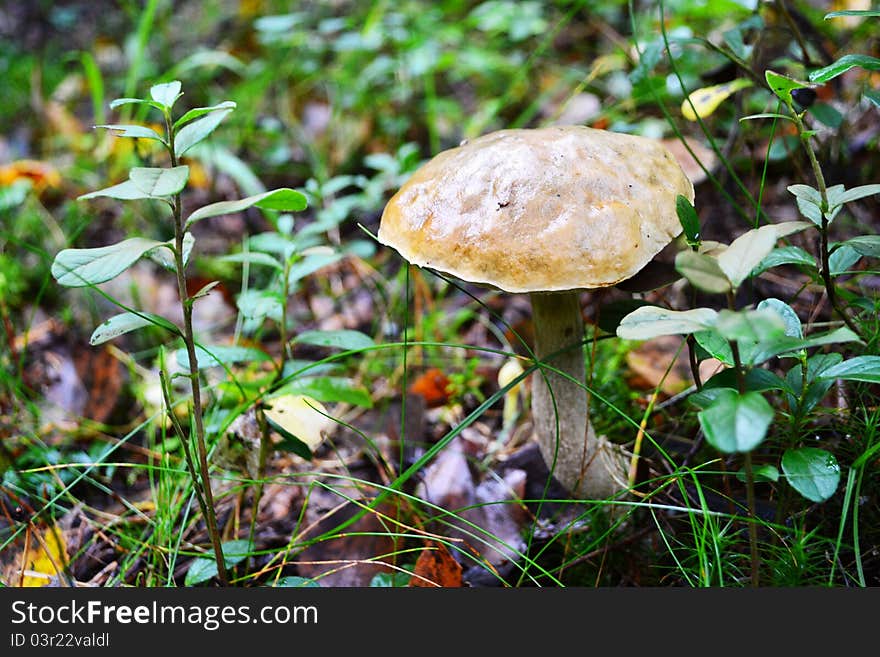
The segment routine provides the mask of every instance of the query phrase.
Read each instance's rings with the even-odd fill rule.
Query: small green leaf
[[[830,186],[826,189],[826,195],[828,204],[828,208],[824,214],[828,222],[831,223],[842,208],[845,202],[845,197],[847,193],[845,186],[841,184]]]
[[[862,256],[875,257],[880,257],[880,235],[864,235],[851,238],[840,244],[851,249]]]
[[[151,198],[149,195],[139,188],[129,179],[123,182],[110,187],[95,191],[79,196],[77,200],[86,200],[99,197],[107,197],[119,200],[134,200]]]
[[[765,73],[765,78],[770,88],[787,106],[791,107],[793,103],[791,92],[796,89],[810,88],[809,84],[805,83],[775,72],[768,69]]]
[[[784,246],[773,249],[752,272],[751,276],[756,276],[770,269],[778,266],[791,264],[808,267],[812,269],[816,269],[816,262],[814,257],[808,252],[801,247],[791,246]]]
[[[321,251],[307,254],[298,262],[291,266],[288,275],[288,285],[292,287],[299,281],[309,275],[327,266],[336,262],[342,258],[344,254],[336,252],[327,252]]]
[[[756,483],[771,482],[777,482],[779,478],[779,471],[775,466],[768,464],[763,464],[753,468],[753,479]],[[742,482],[747,482],[746,470],[740,469],[736,474],[737,479]]]
[[[90,344],[94,346],[108,341],[121,335],[144,327],[153,325],[165,328],[179,335],[179,329],[172,323],[158,315],[144,312],[140,313],[125,312],[113,316],[101,323],[93,332],[90,338]]]
[[[828,354],[816,353],[807,359],[807,376],[803,377],[803,367],[801,363],[796,363],[786,374],[786,381],[790,389],[788,397],[789,406],[796,412],[804,415],[815,407],[825,396],[834,383],[835,379],[823,379],[822,375],[827,370],[841,362],[843,358],[841,354],[833,352]]]
[[[648,305],[636,309],[624,317],[617,328],[617,337],[628,340],[644,340],[665,335],[684,335],[712,327],[717,319],[718,314],[715,310],[707,308],[699,308],[686,311],[675,311],[652,305]]]
[[[216,367],[227,365],[238,362],[266,362],[271,360],[270,356],[260,349],[249,347],[222,345],[197,345],[196,352],[199,368]],[[180,348],[175,353],[179,365],[186,370],[190,368],[188,355],[186,349]]]
[[[280,322],[283,306],[283,297],[280,293],[271,290],[249,289],[241,293],[236,300],[236,304],[243,317],[252,320],[261,320],[267,317]]]
[[[115,124],[104,124],[93,126],[96,128],[101,128],[110,130],[115,133],[117,137],[142,138],[156,140],[165,143],[164,138],[154,130],[148,127],[139,125]]]
[[[412,578],[412,574],[408,572],[395,571],[390,573],[386,572],[380,572],[375,574],[370,581],[369,585],[371,588],[392,587],[407,587]]]
[[[136,98],[117,98],[110,102],[109,107],[112,109],[129,104],[141,104],[149,106],[164,112],[166,107],[161,103],[151,100]]]
[[[811,82],[823,84],[853,68],[858,67],[872,71],[876,71],[880,70],[880,59],[866,55],[858,54],[849,54],[842,57],[833,63],[820,69],[813,71],[808,75]]]
[[[711,357],[717,359],[725,365],[732,367],[735,363],[731,347],[729,341],[724,338],[713,330],[701,330],[693,333],[695,339],[698,345],[704,349]]]
[[[181,95],[181,82],[176,80],[165,83],[158,84],[151,87],[150,91],[150,95],[153,100],[169,110]]]
[[[150,197],[160,197],[171,196],[181,191],[187,183],[189,172],[189,167],[184,165],[170,168],[157,168],[135,167],[130,170],[129,178],[134,185]]]
[[[262,265],[271,267],[280,271],[283,270],[283,265],[279,260],[264,252],[256,251],[250,251],[231,254],[220,257],[218,260],[222,262],[245,263],[251,265]]]
[[[209,136],[232,110],[231,108],[227,108],[213,111],[203,117],[191,122],[184,126],[175,134],[174,145],[175,156],[180,157],[191,148]]]
[[[271,210],[292,211],[301,211],[307,207],[307,198],[301,192],[288,188],[280,188],[233,201],[225,201],[211,204],[198,209],[191,214],[185,223],[187,227],[199,220],[210,217],[239,212],[253,206]]]
[[[714,329],[717,333],[727,340],[736,341],[756,342],[778,338],[785,335],[785,323],[778,313],[773,308],[764,308],[760,309],[732,311],[725,309],[720,310]]]
[[[823,371],[819,378],[826,379],[837,379],[875,383],[880,383],[880,356],[872,356],[868,355],[853,357]]]
[[[848,189],[835,199],[835,204],[840,205],[873,195],[880,194],[880,184],[868,184]]]
[[[200,298],[206,297],[213,289],[220,284],[220,281],[213,281],[200,288],[190,299],[192,302]]]
[[[188,111],[174,122],[173,129],[177,130],[183,125],[212,112],[224,110],[232,110],[236,108],[236,103],[232,101],[226,101],[212,106],[194,108]]]
[[[758,303],[756,310],[771,309],[781,317],[784,323],[784,334],[791,337],[799,338],[803,338],[803,332],[802,323],[798,315],[790,305],[777,298],[768,298]]]
[[[693,393],[688,396],[688,402],[699,409],[704,409],[710,407],[719,396],[729,393],[729,392],[736,393],[738,390],[727,387],[705,387],[700,390]]]
[[[748,369],[744,376],[744,390],[760,392],[775,390],[788,390],[789,388],[786,381],[770,370],[755,367]],[[739,377],[734,368],[726,368],[712,376],[704,384],[702,390],[705,391],[717,388],[730,388],[736,390],[739,384]]]
[[[102,283],[113,279],[150,251],[166,243],[143,238],[131,238],[116,244],[104,247],[85,249],[65,249],[57,254],[51,267],[51,273],[60,285],[71,287],[82,287]]]
[[[175,272],[176,268],[174,255],[175,241],[173,238],[163,243],[164,248],[159,248],[152,250],[146,254],[150,259],[169,271]],[[195,240],[194,236],[188,232],[183,236],[183,260],[185,266],[188,262]]]
[[[795,184],[787,187],[787,190],[795,196],[799,210],[803,216],[807,218],[816,225],[822,225],[822,198],[820,192],[813,187],[803,184]]]
[[[829,20],[827,19],[847,16],[866,17],[880,17],[880,10],[840,10],[828,13],[824,16],[824,20]]]
[[[773,249],[777,240],[777,228],[772,225],[766,225],[759,228],[750,230],[736,238],[717,258],[717,264],[733,288],[737,288]]]
[[[695,287],[710,293],[725,293],[731,290],[731,282],[720,267],[717,259],[704,253],[699,253],[689,250],[678,252],[675,261],[675,269]]]
[[[792,354],[801,350],[824,345],[860,341],[859,337],[852,331],[845,326],[829,332],[800,339],[785,336],[777,339],[760,343],[749,353],[747,362],[744,358],[745,364],[757,365],[775,356],[784,356]]]
[[[193,560],[185,578],[185,586],[192,586],[207,581],[216,576],[218,572],[216,560],[212,557],[200,557]],[[228,569],[239,563],[248,557],[252,551],[250,541],[240,539],[225,542],[220,546],[225,565]]]
[[[295,379],[278,390],[279,394],[291,394],[308,396],[322,402],[341,402],[370,409],[374,405],[368,390],[364,387],[356,384],[349,379],[329,376],[309,377],[304,376]]]
[[[862,257],[861,253],[847,244],[837,244],[829,256],[829,268],[832,276],[838,276],[843,274],[849,272],[853,265]]]
[[[840,467],[834,455],[824,450],[810,447],[802,447],[795,449],[789,449],[784,452],[781,462],[782,470],[786,477],[789,484],[804,497],[814,502],[823,502],[831,497],[835,492],[840,482]]]
[[[733,390],[723,389],[710,405],[698,413],[699,422],[708,442],[718,450],[726,453],[749,452],[762,443],[774,416],[774,409],[760,393],[752,391],[741,394]]]
[[[690,200],[684,196],[679,194],[676,198],[676,211],[686,239],[689,245],[695,245],[699,243],[700,237],[700,225],[698,216],[696,211]]]
[[[297,336],[294,341],[301,344],[308,344],[318,346],[335,348],[345,350],[362,350],[375,346],[374,340],[360,331],[341,329],[343,330],[330,330],[326,331],[316,330],[304,331]]]

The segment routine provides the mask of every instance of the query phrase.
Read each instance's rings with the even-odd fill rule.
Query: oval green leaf
[[[617,328],[617,336],[623,339],[632,340],[644,340],[665,335],[684,335],[711,328],[715,324],[718,315],[717,311],[707,308],[699,308],[686,311],[675,311],[651,305],[641,307],[631,312],[623,318]]]
[[[150,88],[150,95],[153,100],[169,110],[181,95],[181,89],[182,85],[180,81],[175,80],[165,83],[156,84]]]
[[[214,111],[201,118],[191,122],[184,126],[176,133],[174,141],[174,150],[177,157],[181,156],[188,150],[203,140],[212,133],[232,110],[231,108]]]
[[[814,502],[824,502],[832,496],[838,487],[840,476],[840,467],[834,455],[824,450],[810,447],[803,447],[795,449],[786,450],[782,457],[781,464],[783,472],[786,476],[788,483],[804,497]]]
[[[714,330],[726,340],[752,342],[756,343],[765,340],[775,339],[785,335],[786,326],[783,319],[775,309],[765,307],[760,309],[733,311],[722,309],[719,313]]]
[[[224,345],[197,345],[196,352],[199,368],[216,367],[239,362],[265,362],[271,360],[270,356],[258,348]],[[182,348],[175,352],[178,363],[185,369],[189,369],[189,359],[186,349]]]
[[[126,333],[151,325],[160,326],[179,335],[179,329],[172,323],[158,315],[147,313],[124,312],[113,316],[101,323],[93,332],[90,338],[90,344],[94,346],[108,341]]]
[[[154,248],[165,245],[164,242],[143,238],[131,238],[116,244],[104,247],[85,249],[65,249],[57,254],[51,267],[51,273],[60,285],[71,287],[82,287],[102,283],[113,279]]]
[[[698,413],[698,420],[708,442],[718,450],[727,453],[749,452],[762,443],[774,416],[774,409],[761,393],[752,391],[741,394],[731,389],[723,389],[708,407]]]
[[[283,386],[278,392],[286,394],[303,395],[313,398],[321,402],[340,402],[371,409],[373,402],[368,390],[364,386],[358,385],[349,379],[341,377],[320,376],[318,377],[300,377]]]
[[[695,208],[688,198],[679,194],[676,198],[676,209],[678,217],[688,244],[695,244],[699,242],[700,236],[700,227],[699,218]]]
[[[189,216],[186,223],[187,227],[197,221],[205,218],[238,212],[254,206],[265,209],[287,211],[301,211],[307,207],[307,198],[301,192],[288,188],[280,188],[233,201],[224,201],[208,205],[198,209]]]
[[[822,84],[848,71],[853,68],[858,67],[872,71],[876,71],[880,70],[880,59],[866,55],[858,54],[848,54],[829,65],[820,69],[813,71],[809,74],[810,81],[815,83]]]
[[[777,228],[773,225],[766,225],[759,228],[750,230],[736,238],[717,258],[718,266],[734,288],[738,287],[763,260],[767,257],[774,248],[777,238]]]
[[[189,567],[185,580],[185,585],[191,586],[205,582],[216,576],[218,572],[216,561],[213,556],[195,558]],[[250,541],[240,539],[224,542],[221,546],[224,562],[228,569],[250,556],[251,548]]]
[[[180,192],[187,183],[189,172],[189,167],[185,165],[170,168],[138,167],[132,168],[129,175],[130,180],[137,188],[145,193],[150,197],[162,197],[171,196]]]
[[[301,332],[294,341],[301,344],[307,344],[344,350],[361,350],[375,346],[373,339],[359,331],[342,329],[326,331],[316,330]]]
[[[115,135],[119,137],[142,138],[156,140],[165,143],[164,138],[155,131],[148,127],[139,125],[129,124],[101,124],[93,127],[111,130]]]
[[[866,235],[858,236],[847,240],[841,245],[851,249],[862,256],[875,257],[880,257],[880,235]]]
[[[880,356],[868,356],[853,357],[823,371],[818,378],[825,379],[837,379],[875,383],[880,383]]]
[[[675,260],[675,269],[695,287],[710,293],[725,293],[732,289],[731,282],[720,267],[717,259],[707,254],[687,250],[678,253]]]
[[[225,110],[232,110],[236,108],[236,103],[232,101],[225,101],[213,106],[194,108],[188,111],[174,122],[173,127],[176,130],[182,126],[200,117],[213,112]]]
[[[774,267],[792,264],[816,269],[816,260],[811,254],[801,247],[791,246],[785,246],[774,248],[751,273],[752,276],[756,276]]]

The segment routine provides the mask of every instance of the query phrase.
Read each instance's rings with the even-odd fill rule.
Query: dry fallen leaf
[[[322,442],[334,424],[327,416],[327,411],[321,403],[307,396],[291,394],[272,398],[268,400],[265,412],[266,417],[272,422],[305,443],[311,451],[315,450]]]
[[[40,536],[30,536],[30,543],[26,548],[24,554],[10,554],[7,565],[5,581],[6,586],[43,587],[53,584],[61,573],[59,569],[63,570],[69,560],[66,543],[60,526],[54,525],[41,531]]]
[[[459,587],[463,586],[462,577],[462,567],[445,546],[430,540],[418,557],[409,585],[416,587]]]

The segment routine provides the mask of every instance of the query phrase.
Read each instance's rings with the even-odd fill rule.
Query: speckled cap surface
[[[693,201],[693,186],[673,156],[657,140],[579,126],[556,126],[538,129],[509,129],[490,133],[439,154],[419,168],[388,202],[381,218],[378,239],[413,264],[445,272],[463,280],[489,285],[510,292],[558,291],[609,286],[633,276],[681,231],[674,202],[678,193]]]

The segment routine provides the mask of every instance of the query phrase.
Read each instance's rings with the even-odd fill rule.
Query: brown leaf
[[[462,577],[462,567],[445,546],[430,540],[418,557],[409,586],[420,587],[459,587],[463,586]]]

